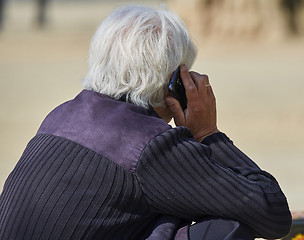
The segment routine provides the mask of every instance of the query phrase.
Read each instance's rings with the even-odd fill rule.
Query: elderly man
[[[156,239],[160,240],[179,239],[250,239],[254,237],[277,238],[286,235],[290,229],[291,217],[286,199],[274,177],[262,170],[233,144],[224,133],[217,130],[215,98],[207,76],[188,71],[196,56],[195,48],[182,21],[172,12],[137,6],[122,8],[112,13],[102,22],[92,40],[89,59],[89,71],[83,82],[84,89],[76,98],[57,107],[45,118],[36,135],[28,144],[21,158],[7,180],[0,199],[0,239],[104,239]],[[172,74],[180,66],[181,78],[186,92],[187,106],[184,111],[177,100],[168,91],[169,80]],[[173,117],[178,127],[172,128],[168,123]]]

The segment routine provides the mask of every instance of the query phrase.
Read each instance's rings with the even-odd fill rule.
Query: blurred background
[[[27,143],[35,134],[44,117],[56,106],[72,98],[81,91],[81,81],[87,72],[87,58],[90,40],[100,22],[112,11],[118,7],[131,3],[157,7],[168,8],[178,14],[185,22],[198,48],[198,56],[192,70],[208,74],[217,98],[218,118],[218,127],[230,137],[238,147],[258,163],[260,167],[272,173],[278,180],[289,201],[291,211],[304,211],[304,147],[304,63],[304,3],[300,0],[178,0],[121,1],[55,0],[50,1],[42,0],[0,0],[0,179],[0,192],[8,175],[12,170],[22,153]]]

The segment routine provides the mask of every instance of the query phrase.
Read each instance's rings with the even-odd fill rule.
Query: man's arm
[[[286,199],[277,182],[270,174],[262,170],[249,158],[236,147],[223,133],[219,133],[217,128],[216,111],[216,101],[208,77],[194,72],[189,72],[185,66],[181,66],[181,77],[186,90],[187,102],[187,108],[183,111],[177,100],[170,96],[165,97],[166,103],[173,116],[177,126],[186,126],[167,131],[152,140],[143,153],[137,169],[137,173],[143,189],[152,208],[161,213],[167,213],[191,220],[198,220],[205,216],[214,216],[234,219],[247,224],[253,229],[256,235],[266,238],[275,238],[283,236],[289,232],[291,221],[291,217]]]
[[[136,174],[152,210],[158,213],[172,215],[192,221],[198,221],[207,216],[211,216],[234,219],[246,224],[252,228],[256,237],[273,238],[281,237],[287,234],[290,228],[291,220],[289,209],[285,197],[275,179],[268,173],[260,169],[246,156],[241,154],[240,150],[235,147],[223,133],[216,133],[205,139],[211,147],[191,139],[191,133],[187,128],[179,127],[167,131],[158,136],[150,142],[143,152],[136,170]],[[222,153],[226,154],[220,154],[212,158],[215,152]]]

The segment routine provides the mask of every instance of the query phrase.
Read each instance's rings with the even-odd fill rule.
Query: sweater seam
[[[75,144],[80,146],[87,150],[94,152],[94,153],[99,155],[103,158],[104,158],[108,161],[109,161],[116,166],[121,169],[125,172],[132,175],[136,180],[143,195],[144,199],[145,202],[151,212],[154,212],[151,207],[151,206],[148,201],[145,193],[142,188],[142,185],[135,171],[136,169],[135,167],[135,170],[127,169],[126,169],[115,162],[107,157],[106,157],[99,153],[76,142],[67,138],[61,136],[53,135],[55,134],[43,133],[39,133],[34,137],[43,135],[50,136],[58,138],[61,138],[69,141],[75,143]]]
[[[69,141],[84,148],[85,149],[94,152],[96,154],[97,154],[108,161],[109,161],[115,165],[120,168],[124,171],[128,173],[134,174],[134,170],[128,169],[125,168],[117,163],[111,159],[91,149],[83,145],[72,140],[68,138],[66,138],[62,136],[58,136],[54,134],[46,133],[39,133],[35,135],[35,137],[38,136],[44,135],[48,136],[52,136],[58,138],[64,139]]]

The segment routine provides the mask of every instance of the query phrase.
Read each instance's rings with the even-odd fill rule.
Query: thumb
[[[171,96],[167,96],[165,99],[165,101],[167,105],[173,116],[176,126],[184,126],[185,124],[185,120],[184,113],[179,102],[174,98]]]

